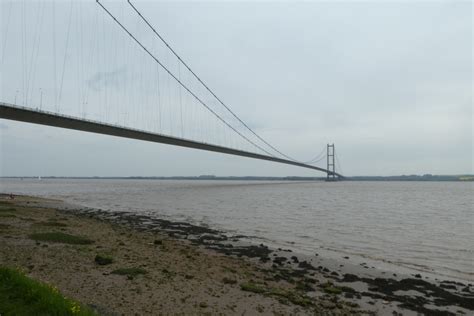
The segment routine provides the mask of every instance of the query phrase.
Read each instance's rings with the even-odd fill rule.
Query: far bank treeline
[[[176,176],[166,177],[154,176],[146,177],[142,176],[114,177],[101,177],[97,176],[91,177],[67,177],[41,176],[41,179],[106,179],[129,180],[217,180],[260,181],[324,181],[327,177],[300,177],[296,176],[276,177],[254,176],[224,176],[203,175],[199,176]],[[360,176],[344,177],[343,181],[474,181],[474,175],[439,175],[425,174],[423,175],[410,175],[388,176]],[[8,176],[0,178],[5,179],[38,179],[38,176]]]

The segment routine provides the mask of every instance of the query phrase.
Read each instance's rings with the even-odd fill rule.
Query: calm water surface
[[[254,240],[277,246],[289,247],[304,254],[322,253],[326,256],[337,258],[348,255],[354,260],[401,267],[410,271],[430,272],[441,277],[449,277],[472,281],[474,277],[474,213],[473,209],[474,183],[440,182],[339,182],[335,183],[305,182],[186,181],[130,180],[23,180],[1,179],[0,191],[59,198],[69,202],[91,207],[117,211],[130,211],[163,218],[182,220],[218,228],[233,233],[253,236]]]

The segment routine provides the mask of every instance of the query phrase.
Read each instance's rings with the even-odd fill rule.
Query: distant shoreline
[[[84,177],[52,176],[6,176],[0,177],[0,179],[76,179],[99,180],[184,180],[209,180],[242,181],[325,181],[327,177],[303,177],[295,176],[277,177],[255,176],[220,176],[205,175],[201,176],[172,176],[168,177],[158,176],[118,176],[104,177],[100,176]],[[432,182],[442,182],[446,181],[465,182],[470,182],[474,181],[474,175],[428,175],[411,175],[389,176],[359,176],[345,177],[342,181],[409,181]]]

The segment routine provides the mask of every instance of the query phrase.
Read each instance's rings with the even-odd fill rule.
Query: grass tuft
[[[110,256],[97,254],[95,258],[95,262],[100,265],[107,265],[113,263],[113,258]]]
[[[68,225],[64,223],[60,222],[53,221],[50,221],[46,222],[39,222],[34,224],[40,226],[58,227],[67,227]]]
[[[342,289],[338,287],[333,285],[332,282],[328,282],[330,281],[326,282],[328,283],[322,284],[323,291],[329,294],[338,295],[342,293]]]
[[[241,290],[249,292],[258,293],[265,293],[267,290],[265,288],[258,285],[252,282],[245,282],[247,283],[243,283],[239,286],[241,286]]]
[[[56,288],[29,278],[20,271],[13,269],[4,267],[0,267],[0,310],[2,314],[9,315],[69,315],[88,316],[97,315],[93,311],[73,300],[63,297]]]
[[[281,289],[282,288],[266,288],[260,285],[256,284],[252,281],[244,283],[240,284],[241,290],[254,293],[261,294],[271,297],[275,297],[281,302],[285,304],[289,302],[293,303],[293,304],[305,307],[314,305],[314,304],[311,298],[298,291]]]
[[[16,208],[10,207],[6,207],[0,206],[0,212],[12,212],[16,211]]]
[[[85,245],[93,243],[93,241],[79,236],[76,236],[59,232],[50,232],[46,233],[37,233],[29,235],[30,238],[37,241],[52,242],[70,244],[74,244]]]

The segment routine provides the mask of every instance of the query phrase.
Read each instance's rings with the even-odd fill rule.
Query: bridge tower
[[[337,178],[335,172],[335,145],[333,144],[327,144],[327,168],[328,172],[327,173],[327,177],[326,181],[337,181]]]

